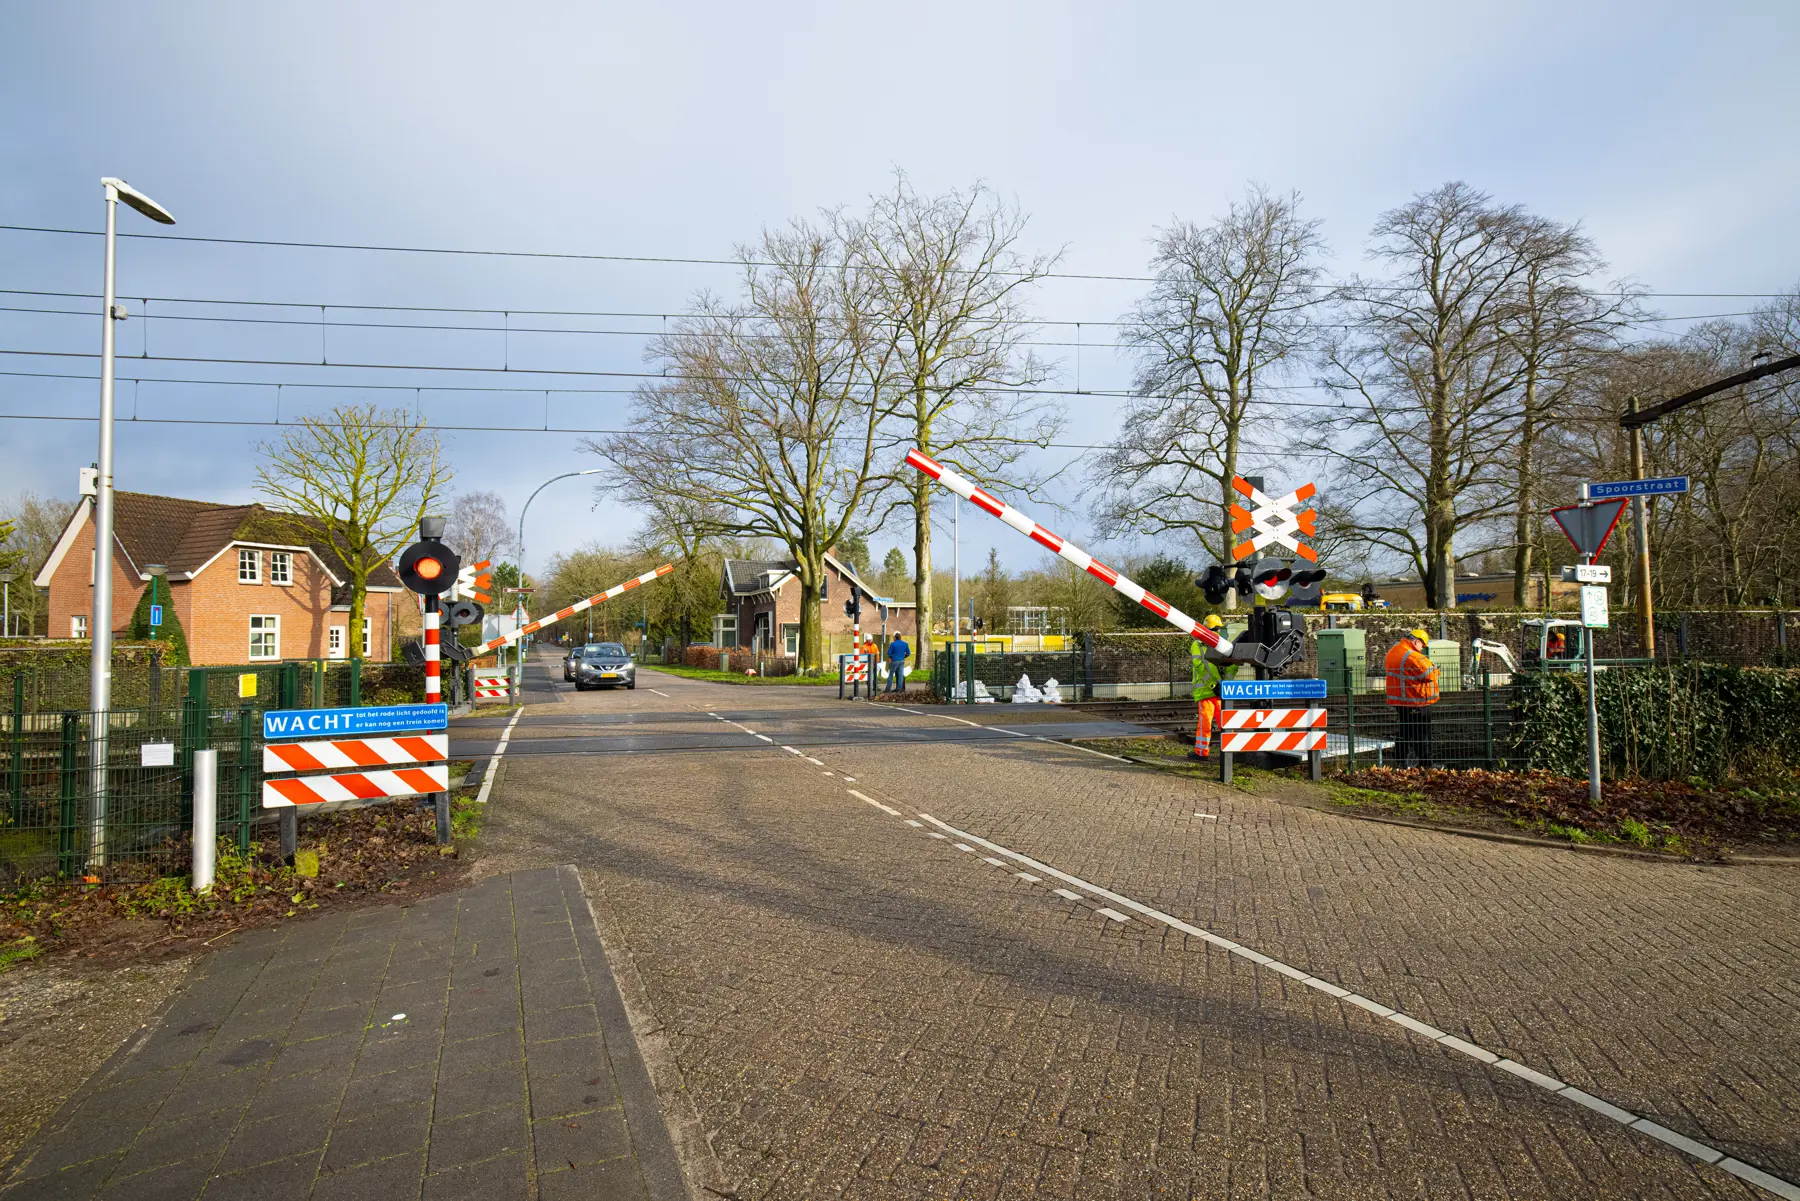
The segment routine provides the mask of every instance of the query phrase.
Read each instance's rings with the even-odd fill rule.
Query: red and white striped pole
[[[438,595],[430,594],[424,597],[423,632],[423,641],[425,680],[425,704],[436,704],[441,702],[440,621],[440,608]]]
[[[664,564],[653,570],[605,591],[576,602],[554,614],[522,626],[510,634],[488,641],[472,653],[477,656],[484,655],[517,641],[527,635],[613,598],[629,590],[651,582],[674,571],[672,564]]]
[[[942,466],[916,449],[909,449],[905,462],[1056,554],[1109,585],[1116,591],[1149,610],[1183,633],[1213,648],[1222,656],[1230,657],[1232,643],[1147,590],[1036,523],[1023,513],[992,496],[957,473]]]

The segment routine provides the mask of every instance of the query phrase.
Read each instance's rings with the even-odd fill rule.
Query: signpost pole
[[[1656,653],[1647,511],[1649,497],[1639,494],[1634,499],[1634,534],[1637,558],[1635,584],[1637,592],[1641,644],[1646,656],[1654,661]],[[1641,481],[1645,478],[1643,433],[1641,425],[1631,424],[1629,432],[1631,479]],[[1627,399],[1627,415],[1637,413],[1637,400],[1634,396]]]
[[[1600,755],[1595,680],[1594,632],[1592,627],[1587,625],[1584,614],[1584,628],[1585,662],[1587,686],[1587,720],[1589,787],[1590,802],[1598,802],[1601,798]],[[1595,556],[1587,555],[1587,562],[1591,565]]]
[[[440,599],[436,593],[425,595],[424,634],[425,675],[425,703],[435,705],[441,702],[440,617]],[[431,793],[436,821],[436,842],[441,846],[449,844],[451,837],[449,792]]]

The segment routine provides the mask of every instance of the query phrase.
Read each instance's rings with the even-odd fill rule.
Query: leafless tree
[[[1359,536],[1409,558],[1421,576],[1429,605],[1454,607],[1458,533],[1492,523],[1510,509],[1517,389],[1524,374],[1512,327],[1526,266],[1519,250],[1526,213],[1454,181],[1383,215],[1373,229],[1371,256],[1393,269],[1386,279],[1352,281],[1341,294],[1350,329],[1327,346],[1324,382],[1341,396],[1344,407],[1321,423],[1314,445],[1336,467],[1333,484],[1360,519]]]
[[[497,563],[517,553],[517,532],[508,517],[504,500],[493,491],[472,491],[459,494],[451,504],[446,526],[446,543],[456,550],[466,565],[486,560]]]
[[[320,416],[302,417],[275,442],[258,444],[266,460],[258,469],[258,488],[278,510],[277,522],[298,541],[328,545],[348,573],[350,589],[349,629],[359,629],[363,619],[368,578],[414,539],[418,522],[438,505],[450,474],[437,435],[406,410],[384,410],[372,405],[342,406]],[[362,657],[361,639],[350,639],[351,657]]]
[[[933,197],[920,196],[900,173],[890,194],[876,197],[853,242],[867,272],[877,336],[888,345],[895,382],[895,407],[883,431],[899,451],[910,445],[985,485],[1030,493],[1039,482],[1027,468],[1029,451],[1046,446],[1064,426],[1061,407],[1031,391],[1050,377],[1050,367],[1031,353],[1025,299],[1033,284],[1055,265],[1056,255],[1028,255],[1019,249],[1027,217],[981,184]],[[911,516],[914,538],[914,589],[920,631],[930,631],[934,613],[931,508],[940,490],[927,478],[901,465],[885,481]],[[930,640],[921,636],[920,655],[929,661]]]
[[[13,628],[21,633],[32,634],[46,620],[47,594],[39,591],[33,582],[34,574],[41,569],[59,538],[74,506],[72,502],[59,501],[30,491],[22,491],[0,503],[0,530],[7,530],[0,537],[0,569],[14,571],[15,577],[8,587]]]
[[[819,668],[823,657],[819,604],[826,551],[861,521],[873,485],[880,418],[890,407],[892,351],[870,319],[877,293],[843,222],[832,215],[821,228],[800,222],[765,234],[759,246],[740,249],[742,298],[732,305],[701,295],[694,315],[683,319],[648,348],[651,359],[665,365],[668,373],[637,390],[630,432],[587,443],[617,470],[616,494],[644,506],[663,495],[684,505],[701,532],[721,536],[773,538],[794,558],[801,588],[800,659],[803,667]]]
[[[1258,403],[1277,392],[1281,374],[1310,343],[1322,242],[1317,221],[1300,218],[1298,195],[1276,196],[1256,187],[1209,226],[1180,221],[1158,232],[1152,266],[1157,281],[1127,320],[1123,340],[1137,358],[1136,398],[1126,404],[1119,440],[1099,459],[1094,476],[1102,490],[1095,517],[1114,527],[1154,535],[1178,532],[1190,535],[1219,563],[1230,563],[1235,541],[1228,509],[1235,498],[1232,486],[1256,424],[1269,410]]]

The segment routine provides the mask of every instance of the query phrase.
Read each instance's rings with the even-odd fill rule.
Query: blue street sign
[[[299,710],[265,710],[263,734],[265,740],[319,736],[372,735],[429,729],[447,728],[447,704],[438,703]]]
[[[154,604],[149,607],[149,624],[153,627],[159,627],[163,622],[163,607],[159,604]]]
[[[1689,477],[1681,476],[1591,484],[1588,488],[1589,498],[1595,500],[1608,498],[1684,494],[1689,491]]]
[[[1258,681],[1220,681],[1219,693],[1221,701],[1307,700],[1326,698],[1328,685],[1324,679],[1279,679]]]

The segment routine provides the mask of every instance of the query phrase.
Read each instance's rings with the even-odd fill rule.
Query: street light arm
[[[1800,368],[1800,354],[1762,365],[1707,384],[1672,398],[1645,410],[1626,413],[1620,420],[1621,428],[1630,429],[1646,425],[1682,408],[1715,394],[1777,373]]]
[[[518,531],[518,552],[520,561],[521,583],[523,574],[525,518],[530,505],[544,488],[562,479],[599,473],[602,469],[595,468],[560,474],[543,482],[530,495],[521,510]]]

